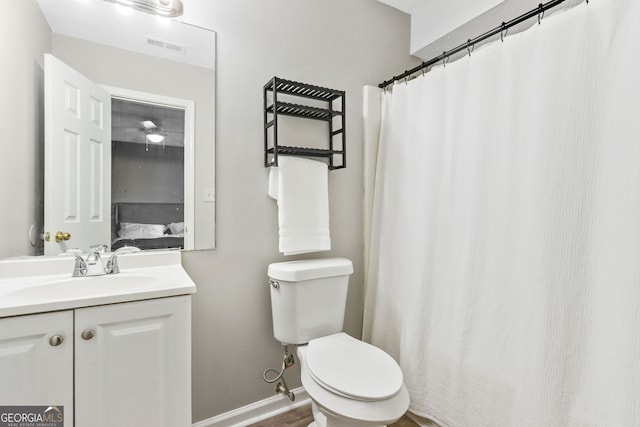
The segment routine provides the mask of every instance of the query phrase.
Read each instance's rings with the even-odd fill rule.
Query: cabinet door
[[[168,298],[80,309],[76,310],[75,326],[76,342],[75,374],[76,422],[77,426],[108,427],[133,427],[148,426],[185,427],[191,425],[190,333],[190,296]]]
[[[68,311],[4,318],[0,319],[0,405],[64,406],[65,420],[65,427],[73,427],[73,311]]]

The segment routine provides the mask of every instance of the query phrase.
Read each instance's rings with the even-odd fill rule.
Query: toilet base
[[[334,416],[334,415],[321,410],[316,403],[312,399],[312,413],[315,421],[308,425],[308,427],[356,427],[363,424],[361,423],[352,421],[348,421],[339,417]],[[370,427],[388,427],[385,425],[378,425],[374,426],[367,424]]]
[[[314,421],[313,423],[312,421],[312,423],[307,426],[309,427],[323,427],[319,425]],[[330,427],[329,425],[325,425],[324,427]],[[385,424],[384,426],[380,426],[383,427],[387,427]]]

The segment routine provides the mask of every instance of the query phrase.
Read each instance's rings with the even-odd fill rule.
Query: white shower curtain
[[[640,427],[640,2],[636,0],[591,0],[568,11],[545,17],[540,24],[406,83],[396,83],[392,92],[382,94],[382,120],[377,158],[368,245],[364,338],[385,349],[400,362],[411,397],[411,410],[449,427]]]

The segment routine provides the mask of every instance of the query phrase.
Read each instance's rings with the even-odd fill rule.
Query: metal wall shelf
[[[332,170],[346,167],[345,97],[345,92],[338,90],[321,87],[274,77],[266,83],[263,90],[264,100],[264,161],[265,167],[278,166],[278,155],[287,155],[307,157],[316,157],[328,159],[328,167]],[[328,149],[323,149],[280,145],[278,139],[278,115],[308,119],[326,121],[328,125]],[[279,94],[285,94],[291,96],[326,102],[326,108],[281,101],[277,98]],[[272,127],[273,131],[272,145],[269,144],[268,133]],[[335,117],[339,117],[339,127],[335,129]],[[335,102],[340,104],[340,110],[333,109]],[[271,104],[269,104],[268,93],[272,91]],[[340,136],[340,143],[336,145],[334,139]],[[336,160],[342,161],[336,164]]]

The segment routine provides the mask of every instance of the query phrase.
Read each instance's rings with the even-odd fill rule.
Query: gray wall
[[[44,52],[51,52],[51,32],[35,1],[13,1],[10,12],[0,14],[0,53],[2,60],[0,71],[0,93],[2,97],[0,104],[0,146],[2,150],[2,165],[0,171],[0,194],[0,233],[3,242],[0,246],[0,258],[17,255],[36,255],[38,247],[31,246],[28,237],[30,226],[34,224],[38,234],[42,231],[43,207],[43,142]],[[42,252],[42,241],[39,247]]]
[[[183,253],[183,264],[199,288],[193,299],[193,420],[198,421],[271,396],[275,387],[262,382],[262,371],[268,367],[280,367],[282,350],[272,335],[269,293],[265,272],[269,263],[286,259],[278,253],[277,204],[267,196],[268,169],[263,166],[262,87],[273,75],[347,91],[347,130],[348,168],[329,172],[332,251],[309,256],[342,256],[354,260],[355,272],[351,279],[345,326],[347,332],[357,337],[361,334],[363,297],[362,124],[362,87],[366,84],[376,84],[416,63],[409,55],[409,17],[374,0],[271,0],[267,2],[246,0],[220,0],[207,3],[210,10],[199,24],[217,31],[216,143],[217,250]],[[300,385],[296,372],[286,374],[290,387]]]
[[[120,142],[112,142],[112,203],[123,202],[166,203],[179,203],[184,202],[184,147],[148,145],[140,143]]]
[[[81,41],[55,35],[53,53],[99,83],[213,103],[215,98],[217,250],[185,252],[182,263],[199,288],[193,299],[193,420],[202,420],[271,396],[274,387],[261,381],[264,368],[281,366],[281,347],[272,336],[269,294],[265,274],[269,263],[286,259],[278,253],[277,204],[266,195],[268,171],[262,164],[262,86],[273,75],[347,91],[348,168],[330,172],[331,231],[333,250],[317,256],[342,256],[354,260],[355,272],[351,279],[345,326],[347,332],[359,338],[361,332],[363,296],[362,247],[362,85],[377,83],[417,63],[407,53],[409,49],[409,17],[374,0],[221,0],[206,2],[209,9],[195,24],[217,30],[217,53],[216,94],[190,74],[185,79],[191,94],[164,92],[166,81],[130,74],[130,70],[141,66],[141,56],[105,48],[99,51]],[[15,85],[13,72],[0,67],[3,97],[16,98],[16,106],[0,112],[5,159],[24,148],[26,161],[0,168],[1,180],[18,184],[0,186],[3,208],[3,223],[23,234],[22,218],[38,203],[29,198],[42,175],[37,153],[41,145],[42,109],[42,53],[52,50],[47,24],[36,14],[34,0],[14,1],[20,14],[8,14],[0,18],[0,45],[3,59],[19,62],[16,73],[31,75],[39,90]],[[197,152],[197,184],[213,177],[214,152]],[[28,51],[12,44],[35,26],[42,35],[30,39]],[[212,117],[196,117],[196,125],[206,127],[195,139],[214,134]],[[300,384],[293,371],[287,377],[292,388]],[[15,200],[8,209],[5,200]]]

